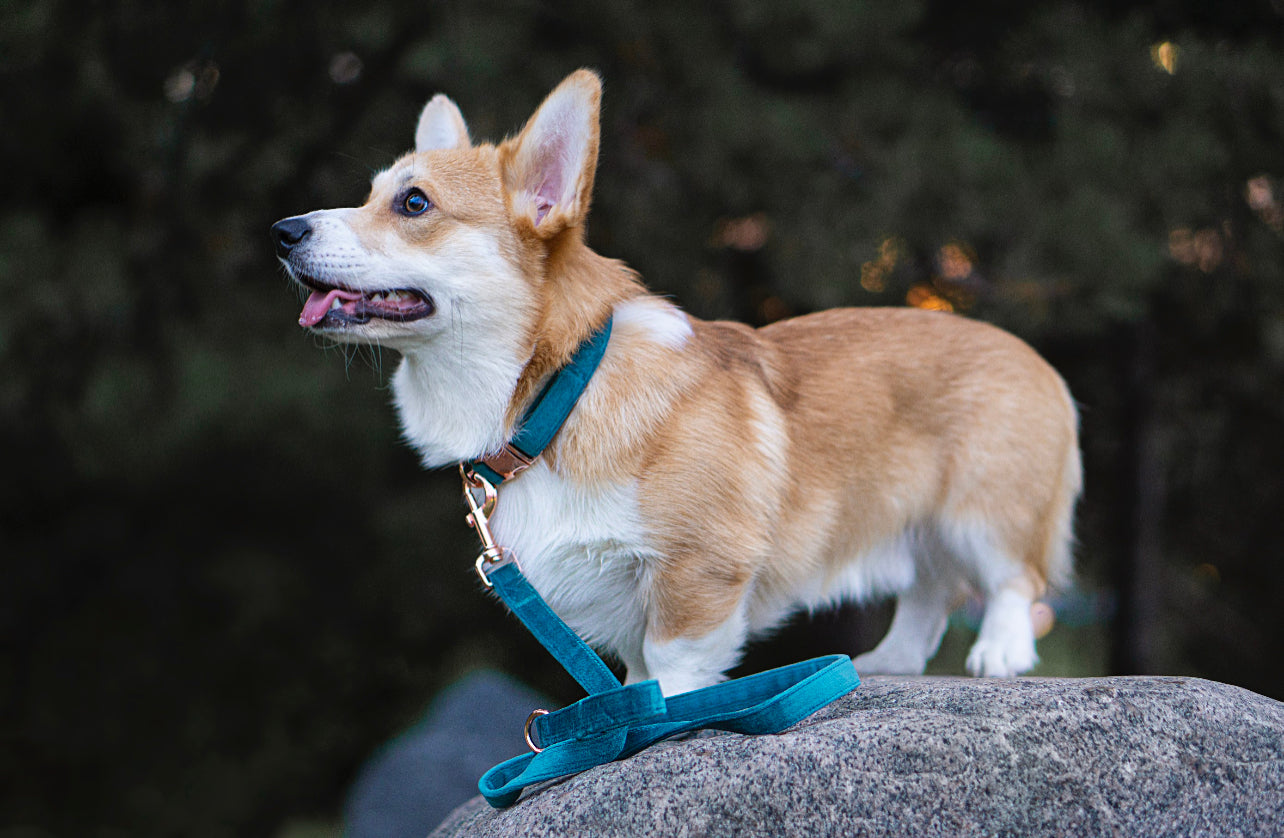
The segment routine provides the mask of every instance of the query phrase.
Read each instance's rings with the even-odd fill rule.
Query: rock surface
[[[479,797],[457,808],[432,834],[432,838],[452,836],[773,836],[1162,835],[1259,836],[1284,834],[1284,704],[1232,686],[1197,679],[1165,677],[983,680],[930,677],[870,677],[854,692],[780,735],[753,737],[709,731],[681,741],[662,742],[632,758],[528,789],[520,802],[506,810],[493,810]]]

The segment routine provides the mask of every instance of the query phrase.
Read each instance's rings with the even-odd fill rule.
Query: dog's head
[[[547,305],[544,289],[550,252],[568,237],[579,243],[591,193],[598,151],[601,84],[595,74],[583,69],[567,77],[548,97],[516,136],[496,145],[473,145],[458,107],[443,94],[432,98],[421,114],[415,136],[415,149],[374,178],[368,199],[361,207],[323,210],[281,220],[272,227],[278,256],[292,278],[309,293],[298,322],[308,329],[343,342],[376,342],[409,353],[430,348],[443,337],[458,345],[469,335],[497,340],[512,352],[529,351],[537,323]]]

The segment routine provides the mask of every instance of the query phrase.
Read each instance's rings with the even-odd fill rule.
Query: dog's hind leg
[[[1042,580],[1029,565],[1014,558],[1020,552],[1018,548],[1007,548],[998,533],[988,526],[955,526],[942,527],[942,535],[984,601],[984,612],[978,635],[967,657],[966,668],[972,675],[1010,677],[1031,670],[1038,661],[1030,609],[1034,600],[1043,587]]]
[[[866,674],[922,674],[927,662],[937,651],[946,628],[948,615],[959,591],[957,582],[951,577],[925,569],[920,566],[910,587],[898,596],[892,624],[887,634],[874,649],[854,658],[854,664],[858,672]]]
[[[1038,661],[1030,611],[1033,600],[1031,586],[1018,576],[1002,584],[999,589],[987,595],[985,610],[978,636],[967,657],[966,666],[971,675],[1011,677],[1032,669]]]

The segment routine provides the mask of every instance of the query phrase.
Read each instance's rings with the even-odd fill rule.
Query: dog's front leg
[[[651,676],[643,658],[640,646],[634,653],[616,652],[625,667],[626,671],[625,685],[630,685],[650,680]]]
[[[669,696],[708,686],[723,680],[725,672],[738,664],[746,636],[746,623],[741,609],[737,609],[721,624],[703,635],[694,637],[681,636],[669,638],[647,635],[643,645],[644,662],[650,677],[658,680],[663,694]]]
[[[747,580],[700,580],[697,584],[682,586],[672,579],[657,589],[642,646],[643,663],[649,677],[658,680],[663,693],[668,696],[708,686],[723,680],[725,673],[739,662],[748,631],[745,609],[749,584]],[[628,677],[633,680],[633,668]]]

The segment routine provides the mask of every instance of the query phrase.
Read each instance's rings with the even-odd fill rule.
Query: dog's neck
[[[498,323],[492,328],[456,333],[424,352],[406,352],[393,380],[394,398],[406,439],[419,453],[424,465],[433,469],[496,452],[507,442],[516,422],[547,378],[567,363],[580,345],[607,320],[617,303],[647,293],[633,272],[619,261],[600,256],[583,243],[576,229],[551,242],[539,288],[540,306],[529,334],[512,323]]]
[[[480,345],[471,345],[476,340],[460,334],[454,341],[443,341],[435,354],[406,353],[393,378],[393,392],[405,439],[417,450],[424,465],[430,468],[446,466],[500,447],[506,440],[508,425],[506,418],[514,387],[525,364],[525,358],[517,356],[510,347],[497,346],[493,340]]]
[[[550,244],[544,272],[542,306],[537,318],[533,349],[513,391],[507,416],[509,423],[515,422],[538,390],[551,374],[566,365],[583,342],[603,325],[618,303],[648,293],[634,272],[620,261],[601,256],[583,243],[581,229],[568,231]]]

